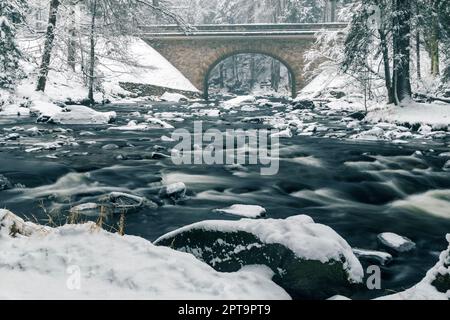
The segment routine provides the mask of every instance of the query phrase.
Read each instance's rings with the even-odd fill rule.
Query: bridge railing
[[[344,29],[348,25],[345,23],[320,23],[308,24],[286,23],[281,24],[220,24],[198,25],[192,25],[189,33],[195,34],[196,33],[223,33],[240,32],[249,33],[254,32],[258,33],[271,32],[305,32],[318,31],[323,29],[336,31]],[[185,33],[176,25],[145,25],[138,28],[144,33],[150,33],[154,34],[161,33]]]

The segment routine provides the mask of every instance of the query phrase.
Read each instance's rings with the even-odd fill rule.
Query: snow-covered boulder
[[[44,119],[40,121],[44,122],[51,118],[54,115],[60,112],[61,112],[61,108],[58,106],[50,102],[41,100],[34,100],[34,102],[33,100],[29,109],[31,114],[38,117],[42,119]]]
[[[239,96],[235,98],[228,100],[223,103],[223,107],[226,109],[231,109],[239,106],[246,103],[256,103],[256,99],[254,96],[250,95],[245,95],[247,96]]]
[[[175,93],[166,92],[159,98],[164,101],[177,103],[181,101],[188,101],[189,99],[185,96],[181,94]]]
[[[274,281],[282,287],[295,298],[324,299],[339,293],[345,294],[352,285],[361,282],[363,277],[363,269],[348,243],[333,230],[325,225],[317,224],[308,216],[300,215],[281,220],[268,219],[264,220],[245,219],[238,221],[205,221],[181,228],[165,235],[158,239],[155,244],[170,247],[185,252],[190,253],[219,271],[228,272],[234,272],[247,265],[266,265],[275,273]]]
[[[7,190],[7,189],[11,189],[13,186],[9,179],[5,177],[6,176],[0,174],[0,191]]]
[[[216,209],[213,211],[217,212],[234,215],[249,218],[257,218],[264,217],[266,214],[266,209],[260,206],[256,205],[250,205],[236,204],[229,207],[220,209]]]
[[[427,273],[423,280],[413,287],[402,292],[379,298],[379,300],[450,300],[450,245],[449,245],[448,249],[441,253],[437,264],[431,269]],[[450,244],[450,234],[447,235],[447,240]]]
[[[0,266],[0,299],[107,299],[146,299],[253,299],[258,300],[291,299],[285,291],[269,279],[273,274],[268,268],[257,267],[232,273],[220,273],[190,255],[167,248],[154,246],[147,240],[132,236],[122,236],[104,231],[92,223],[80,225],[68,225],[54,229],[41,227],[24,222],[9,212],[0,210],[0,256],[2,260]],[[21,232],[19,236],[13,237],[5,227],[15,222]],[[42,230],[47,232],[36,233]]]
[[[134,120],[129,121],[127,125],[123,126],[110,127],[108,130],[117,131],[148,131],[158,129],[173,129],[174,127],[168,123],[160,119],[155,118],[151,117],[146,117],[146,122],[144,123],[139,123]]]
[[[130,213],[137,210],[144,208],[156,208],[157,206],[155,203],[149,200],[144,197],[139,196],[125,193],[121,192],[113,192],[102,198],[102,202],[114,213]]]
[[[113,122],[116,118],[116,112],[99,112],[92,109],[88,107],[82,106],[74,106],[68,106],[60,111],[52,115],[48,121],[49,123],[64,124],[75,124],[79,125],[90,124],[107,124]]]
[[[186,186],[183,182],[177,182],[179,183],[175,183],[162,187],[159,192],[159,196],[164,199],[170,199],[174,201],[176,201],[184,198],[186,194],[187,187]]]
[[[353,251],[356,256],[361,260],[365,260],[369,262],[370,263],[375,263],[383,265],[383,266],[387,264],[392,261],[393,258],[391,254],[381,251],[369,250],[354,248]]]
[[[378,235],[378,241],[384,246],[397,252],[405,252],[413,250],[416,246],[414,242],[407,238],[396,234],[394,233],[387,232]]]

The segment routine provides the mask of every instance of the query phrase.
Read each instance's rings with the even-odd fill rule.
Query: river
[[[261,177],[259,165],[237,168],[218,165],[174,165],[169,157],[152,159],[153,152],[169,155],[175,142],[161,140],[162,135],[170,136],[171,130],[164,129],[139,132],[106,130],[110,127],[125,125],[131,120],[142,121],[142,115],[152,112],[181,112],[180,116],[193,113],[189,103],[160,103],[148,102],[97,106],[98,111],[117,111],[117,122],[111,125],[53,125],[36,123],[36,118],[0,118],[0,130],[5,135],[16,131],[21,138],[0,140],[0,173],[16,185],[13,189],[0,192],[0,206],[29,219],[47,223],[50,214],[55,224],[64,223],[69,210],[74,205],[92,201],[100,195],[113,191],[119,191],[155,199],[161,185],[183,181],[187,187],[187,198],[177,203],[166,203],[156,209],[143,209],[126,215],[125,233],[143,237],[152,241],[167,232],[188,224],[208,219],[240,219],[213,211],[235,204],[256,204],[266,208],[268,217],[280,219],[299,214],[309,214],[315,221],[329,226],[335,230],[355,248],[378,249],[377,234],[384,232],[394,232],[412,239],[417,245],[416,251],[396,256],[390,264],[382,267],[383,294],[402,290],[416,284],[436,262],[440,252],[446,248],[445,234],[450,232],[450,172],[441,169],[447,160],[439,154],[449,151],[448,140],[419,140],[404,144],[379,141],[365,141],[348,139],[348,128],[341,120],[345,114],[316,111],[309,120],[328,129],[310,136],[297,136],[280,140],[280,169],[278,175]],[[196,114],[181,121],[168,121],[176,128],[193,129],[193,120],[203,120],[204,129],[216,128],[222,131],[231,128],[266,128],[264,124],[240,121],[245,117],[274,115],[290,105],[283,105],[259,107],[249,111],[225,112],[218,117]],[[33,145],[64,141],[52,150],[33,150]],[[381,292],[356,292],[353,298],[368,298],[379,296]],[[116,226],[118,217],[113,215],[104,222],[109,226]],[[38,134],[30,134],[25,130],[35,127],[41,130]],[[111,143],[118,147],[103,148]],[[216,105],[202,107],[214,109]]]

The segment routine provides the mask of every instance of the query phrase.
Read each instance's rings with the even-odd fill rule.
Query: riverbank
[[[0,210],[0,253],[3,258],[0,268],[0,275],[3,280],[0,290],[0,299],[125,299],[202,299],[244,299],[281,300],[290,299],[289,295],[271,280],[274,274],[268,267],[262,266],[245,267],[240,271],[229,273],[217,272],[189,254],[178,252],[168,248],[155,246],[148,241],[138,237],[122,236],[104,231],[98,224],[90,223],[53,228],[41,226],[23,220],[6,210]],[[449,279],[450,275],[450,247],[440,255],[438,263],[419,284],[404,292],[381,298],[388,300],[405,300],[424,299],[443,300],[450,299]],[[310,231],[306,233],[301,224],[296,224],[293,219],[289,229],[300,232],[295,237],[311,237]],[[327,237],[328,244],[322,241],[322,248],[326,252],[310,251],[313,255],[324,254],[332,248],[333,237]],[[251,226],[251,220],[242,220],[242,226]],[[305,248],[298,243],[293,245],[306,253]],[[264,228],[258,228],[255,234],[265,233]],[[316,232],[331,232],[321,227]],[[220,223],[214,229],[221,230]],[[450,243],[450,235],[446,238]],[[267,239],[269,243],[275,241]]]

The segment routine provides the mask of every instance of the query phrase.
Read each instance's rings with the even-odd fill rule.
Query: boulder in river
[[[9,179],[5,177],[6,176],[0,174],[0,191],[7,190],[13,188],[13,186]]]
[[[325,225],[317,224],[308,216],[300,215],[281,220],[270,219],[264,220],[245,219],[237,221],[205,221],[181,228],[165,235],[156,240],[155,244],[169,247],[184,252],[190,253],[219,271],[224,272],[236,272],[245,266],[254,265],[267,265],[275,274],[273,280],[287,291],[293,298],[302,299],[326,299],[334,295],[349,293],[351,288],[356,284],[362,282],[363,276],[363,269],[348,243],[333,230]]]
[[[353,249],[354,254],[361,260],[364,260],[370,263],[374,263],[379,264],[384,266],[385,265],[392,261],[393,258],[391,254],[385,252],[372,250],[359,249],[355,248],[356,249]]]
[[[236,204],[229,207],[221,209],[216,209],[213,211],[217,212],[234,215],[249,218],[257,218],[264,217],[266,214],[266,209],[260,206],[256,205],[250,205]]]
[[[315,107],[315,105],[313,101],[309,100],[299,100],[301,101],[296,101],[294,105],[294,109],[307,110],[313,110]]]
[[[162,198],[168,198],[173,200],[176,201],[184,198],[186,194],[186,185],[182,182],[177,182],[179,183],[175,183],[165,186],[160,190],[159,195]]]
[[[111,206],[113,213],[129,213],[141,209],[145,207],[156,208],[157,206],[155,203],[143,197],[138,196],[130,194],[119,192],[112,192],[102,200],[106,201],[106,206]]]
[[[407,252],[413,250],[416,246],[414,242],[407,238],[396,234],[395,233],[385,232],[387,233],[382,233],[378,235],[378,241],[384,246],[397,252],[404,253],[402,252]]]

